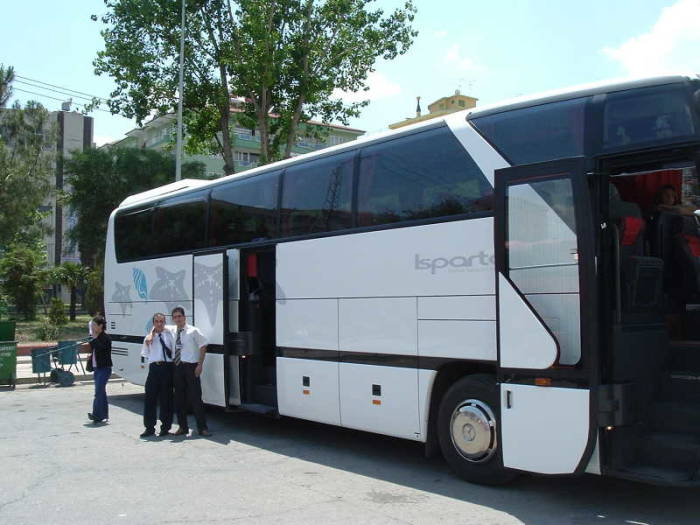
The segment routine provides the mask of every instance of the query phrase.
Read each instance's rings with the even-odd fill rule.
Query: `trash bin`
[[[58,359],[60,365],[77,365],[77,351],[78,347],[75,341],[58,341]]]
[[[32,372],[36,374],[42,374],[49,373],[51,369],[50,360],[50,348],[35,348],[31,350],[32,366]]]
[[[12,386],[13,389],[16,384],[16,361],[17,345],[16,341],[0,341],[0,384],[4,384]]]
[[[4,341],[11,342],[15,340],[15,330],[16,322],[13,320],[2,320],[0,323],[0,341]]]

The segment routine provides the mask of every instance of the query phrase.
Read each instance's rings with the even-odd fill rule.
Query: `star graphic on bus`
[[[217,311],[222,295],[222,274],[223,264],[221,263],[213,267],[195,263],[194,267],[195,275],[195,297],[203,302],[205,307],[208,318],[211,325],[215,324]]]
[[[115,290],[111,298],[112,302],[118,303],[121,310],[122,315],[124,315],[128,307],[130,309],[134,307],[132,307],[130,293],[131,285],[125,285],[115,282]]]
[[[184,287],[184,279],[186,275],[186,271],[170,272],[162,267],[156,267],[156,274],[157,280],[151,289],[149,296],[151,300],[165,301],[168,311],[184,302],[189,300],[187,293]]]

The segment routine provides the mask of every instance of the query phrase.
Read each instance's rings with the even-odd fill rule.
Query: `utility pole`
[[[182,130],[182,117],[183,109],[184,87],[183,71],[184,67],[184,54],[185,32],[185,0],[182,0],[181,26],[180,45],[179,68],[179,94],[177,120],[176,164],[175,181],[181,180],[183,135]]]

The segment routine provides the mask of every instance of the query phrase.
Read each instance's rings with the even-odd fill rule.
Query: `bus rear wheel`
[[[438,416],[438,438],[443,455],[457,475],[470,482],[491,485],[505,484],[516,477],[516,473],[504,468],[498,436],[499,399],[497,386],[494,377],[486,374],[477,374],[461,378],[448,390],[441,401]]]

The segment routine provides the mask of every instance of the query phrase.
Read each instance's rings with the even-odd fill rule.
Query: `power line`
[[[68,90],[64,91],[59,90],[46,87],[21,80],[15,80],[15,82],[29,86],[34,88],[52,92],[64,95],[71,97],[83,99],[91,102],[94,99],[78,95],[68,92]]]
[[[106,102],[105,98],[82,92],[61,86],[56,85],[44,82],[39,80],[33,79],[16,74],[15,77],[27,81],[29,81],[60,89],[81,95],[83,95],[91,98],[95,98]]]
[[[14,90],[38,96],[54,100],[61,102],[66,102],[65,98],[59,98],[44,94],[31,91],[16,87],[12,87],[13,92]],[[99,108],[93,108],[94,110],[101,111],[112,114],[110,111]],[[77,106],[85,106],[85,104],[74,104]]]

